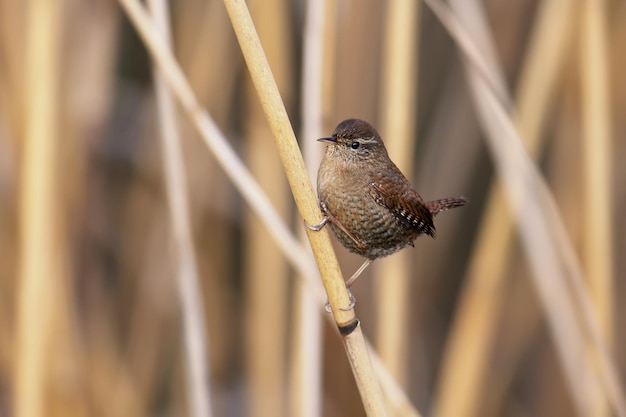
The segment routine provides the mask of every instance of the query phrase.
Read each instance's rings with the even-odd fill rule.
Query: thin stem
[[[297,280],[294,287],[295,301],[294,312],[298,322],[293,333],[293,353],[291,361],[290,402],[290,415],[297,417],[319,417],[322,412],[322,353],[323,347],[322,318],[316,301],[308,295],[308,289],[303,280]],[[323,148],[318,142],[310,139],[322,136],[322,89],[324,58],[324,33],[329,24],[323,20],[328,0],[308,0],[306,4],[303,36],[302,77],[301,87],[302,95],[302,121],[303,153],[311,181],[315,179],[315,168],[319,165]],[[304,230],[300,229],[298,234],[303,244],[307,238]]]
[[[171,226],[173,236],[177,279],[176,283],[182,311],[185,354],[184,358],[186,371],[190,409],[194,417],[208,417],[212,416],[209,384],[208,344],[205,332],[204,310],[199,281],[199,277],[189,215],[186,176],[178,126],[171,92],[157,66],[155,70],[155,82],[159,119],[161,127],[162,159],[164,168]],[[149,0],[149,5],[154,17],[155,24],[160,30],[163,42],[171,45],[167,4],[164,0]]]

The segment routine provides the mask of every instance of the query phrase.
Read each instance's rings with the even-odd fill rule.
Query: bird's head
[[[380,136],[374,127],[367,122],[359,119],[348,119],[341,122],[335,129],[331,136],[318,139],[318,140],[328,144],[326,152],[327,157],[340,159],[347,164],[374,161],[380,158],[387,158],[387,152]]]

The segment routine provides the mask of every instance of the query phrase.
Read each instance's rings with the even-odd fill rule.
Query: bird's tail
[[[426,204],[432,215],[434,216],[440,212],[448,210],[454,208],[463,206],[467,204],[469,200],[463,196],[458,198],[445,198],[428,202]]]

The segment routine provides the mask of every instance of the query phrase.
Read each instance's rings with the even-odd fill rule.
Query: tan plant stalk
[[[328,75],[323,78],[321,87],[322,101],[322,123],[328,122],[331,119],[334,112],[335,96],[335,87],[336,77],[334,76],[336,67],[337,33],[337,10],[339,6],[337,2],[332,0],[324,0],[327,4],[325,11],[324,21],[330,23],[325,26],[323,52],[324,50],[323,65],[322,73]]]
[[[322,322],[318,302],[310,295],[304,280],[300,279],[294,283],[295,302],[293,307],[297,323],[293,331],[293,350],[291,362],[290,401],[290,415],[297,417],[317,417],[322,415],[322,351],[323,347]],[[320,163],[323,147],[314,138],[322,137],[322,85],[324,77],[324,35],[327,27],[334,23],[324,21],[327,0],[314,1],[308,0],[306,4],[303,38],[302,73],[301,89],[302,93],[302,133],[301,131],[303,154],[310,178],[313,182],[316,177],[316,168]],[[307,238],[304,230],[300,229],[298,234],[304,245]],[[301,220],[296,216],[296,222]]]
[[[612,171],[611,157],[612,125],[611,121],[607,24],[606,20],[607,6],[605,1],[594,1],[586,0],[580,14],[583,21],[581,57],[583,120],[583,130],[584,184],[586,196],[582,199],[585,203],[585,232],[584,245],[586,270],[591,296],[599,318],[602,331],[609,344],[613,336],[613,297],[614,293],[613,274],[613,240],[611,175]]]
[[[390,157],[408,178],[412,177],[413,156],[416,143],[415,136],[417,115],[416,104],[418,69],[418,50],[419,16],[420,2],[397,0],[387,2],[387,14],[385,28],[385,53],[382,58],[383,66],[383,102],[381,106],[382,132]],[[402,385],[406,383],[408,370],[406,366],[408,343],[406,330],[409,324],[409,318],[411,271],[411,252],[403,251],[393,256],[381,259],[377,266],[376,293],[378,299],[377,308],[377,350],[390,371]]]
[[[247,342],[244,349],[246,370],[249,387],[247,391],[250,417],[280,416],[284,414],[288,391],[286,360],[289,334],[287,323],[284,318],[289,316],[290,272],[289,266],[275,242],[270,240],[264,224],[251,210],[247,210],[244,217],[245,227],[245,238],[243,242],[243,277],[245,285],[244,336]],[[272,135],[252,82],[247,77],[243,85],[243,108],[246,116],[243,125],[243,135],[246,152],[244,159],[245,164],[283,218],[288,216],[292,202],[278,155],[272,145]],[[290,65],[292,51],[288,46],[290,42],[289,19],[285,0],[252,0],[248,2],[252,16],[259,24],[256,28],[266,47],[276,80],[287,102],[292,94],[295,68]],[[231,49],[240,57],[238,45],[234,42]],[[268,329],[272,329],[272,337],[268,337]]]
[[[614,281],[613,230],[613,193],[611,181],[612,167],[612,129],[609,76],[607,8],[607,2],[586,0],[582,6],[580,16],[582,20],[580,60],[582,90],[582,118],[583,194],[582,198],[584,222],[583,257],[590,296],[600,328],[601,335],[609,347],[614,339],[614,297],[615,285]],[[611,415],[605,396],[600,389],[595,389],[591,394],[593,416],[598,417]]]
[[[61,248],[58,223],[59,219],[59,203],[56,160],[58,141],[57,107],[59,76],[59,1],[32,1],[27,3],[26,82],[26,131],[23,156],[19,208],[21,212],[19,230],[20,235],[19,274],[17,293],[17,330],[14,399],[15,417],[38,417],[46,415],[46,377],[50,362],[46,359],[49,353],[54,300],[55,286],[59,286],[62,278],[61,267]]]
[[[368,346],[372,352],[371,356],[373,365],[383,387],[386,399],[390,410],[390,414],[395,416],[410,417],[421,417],[421,415],[417,409],[413,406],[404,390],[398,383],[378,355],[373,352],[373,348],[368,343]]]
[[[173,98],[160,71],[155,67],[155,86],[160,127],[161,151],[166,183],[167,196],[172,235],[174,243],[174,261],[177,275],[176,284],[182,312],[184,344],[185,353],[184,358],[188,389],[189,410],[194,417],[211,417],[211,395],[209,385],[209,372],[207,335],[205,333],[204,309],[201,294],[198,269],[196,260],[189,215],[186,174],[180,135]],[[155,24],[160,30],[163,43],[171,45],[171,39],[168,8],[165,0],[149,0],[148,4],[153,15]]]

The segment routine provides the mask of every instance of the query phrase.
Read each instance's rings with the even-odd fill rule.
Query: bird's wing
[[[419,194],[411,188],[408,182],[400,181],[372,181],[370,185],[370,194],[378,204],[388,209],[401,221],[432,237],[435,237],[435,229],[432,215],[430,211]]]

